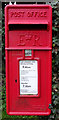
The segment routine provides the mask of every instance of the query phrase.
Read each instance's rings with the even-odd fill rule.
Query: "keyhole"
[[[14,81],[17,82],[17,80]]]

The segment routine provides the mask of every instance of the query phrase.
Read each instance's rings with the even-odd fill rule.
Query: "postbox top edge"
[[[25,7],[31,8],[29,7],[33,8],[37,8],[35,7],[41,8],[39,7],[47,8],[51,8],[52,9],[51,5],[45,4],[47,5],[42,4],[38,5],[33,4],[29,5],[30,4],[21,5],[23,4],[20,4],[16,5],[6,5],[5,9],[11,8],[15,8],[19,7],[24,8],[22,7],[27,8]]]

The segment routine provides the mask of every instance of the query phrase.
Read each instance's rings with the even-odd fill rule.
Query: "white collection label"
[[[20,80],[20,95],[37,95],[38,93],[38,72],[37,61],[35,60],[23,60],[19,61],[19,66],[20,70],[19,68]]]

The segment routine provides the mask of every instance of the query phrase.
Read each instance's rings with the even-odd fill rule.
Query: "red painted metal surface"
[[[52,71],[52,9],[50,5],[7,5],[5,8],[5,45],[6,63],[6,109],[8,114],[11,115],[48,115],[52,112],[51,111],[49,108],[49,104],[51,104],[51,89]],[[19,61],[22,60],[37,60],[38,74],[38,94],[36,95],[20,95],[20,77],[19,70],[20,72],[19,65]],[[26,56],[25,54],[25,50],[31,50],[31,56]]]

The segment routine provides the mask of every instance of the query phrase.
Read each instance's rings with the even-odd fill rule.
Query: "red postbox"
[[[52,71],[52,9],[50,5],[7,5],[5,8],[5,44],[6,62],[6,95],[7,113],[10,115],[49,115],[51,112],[49,106],[51,103],[51,89]]]

